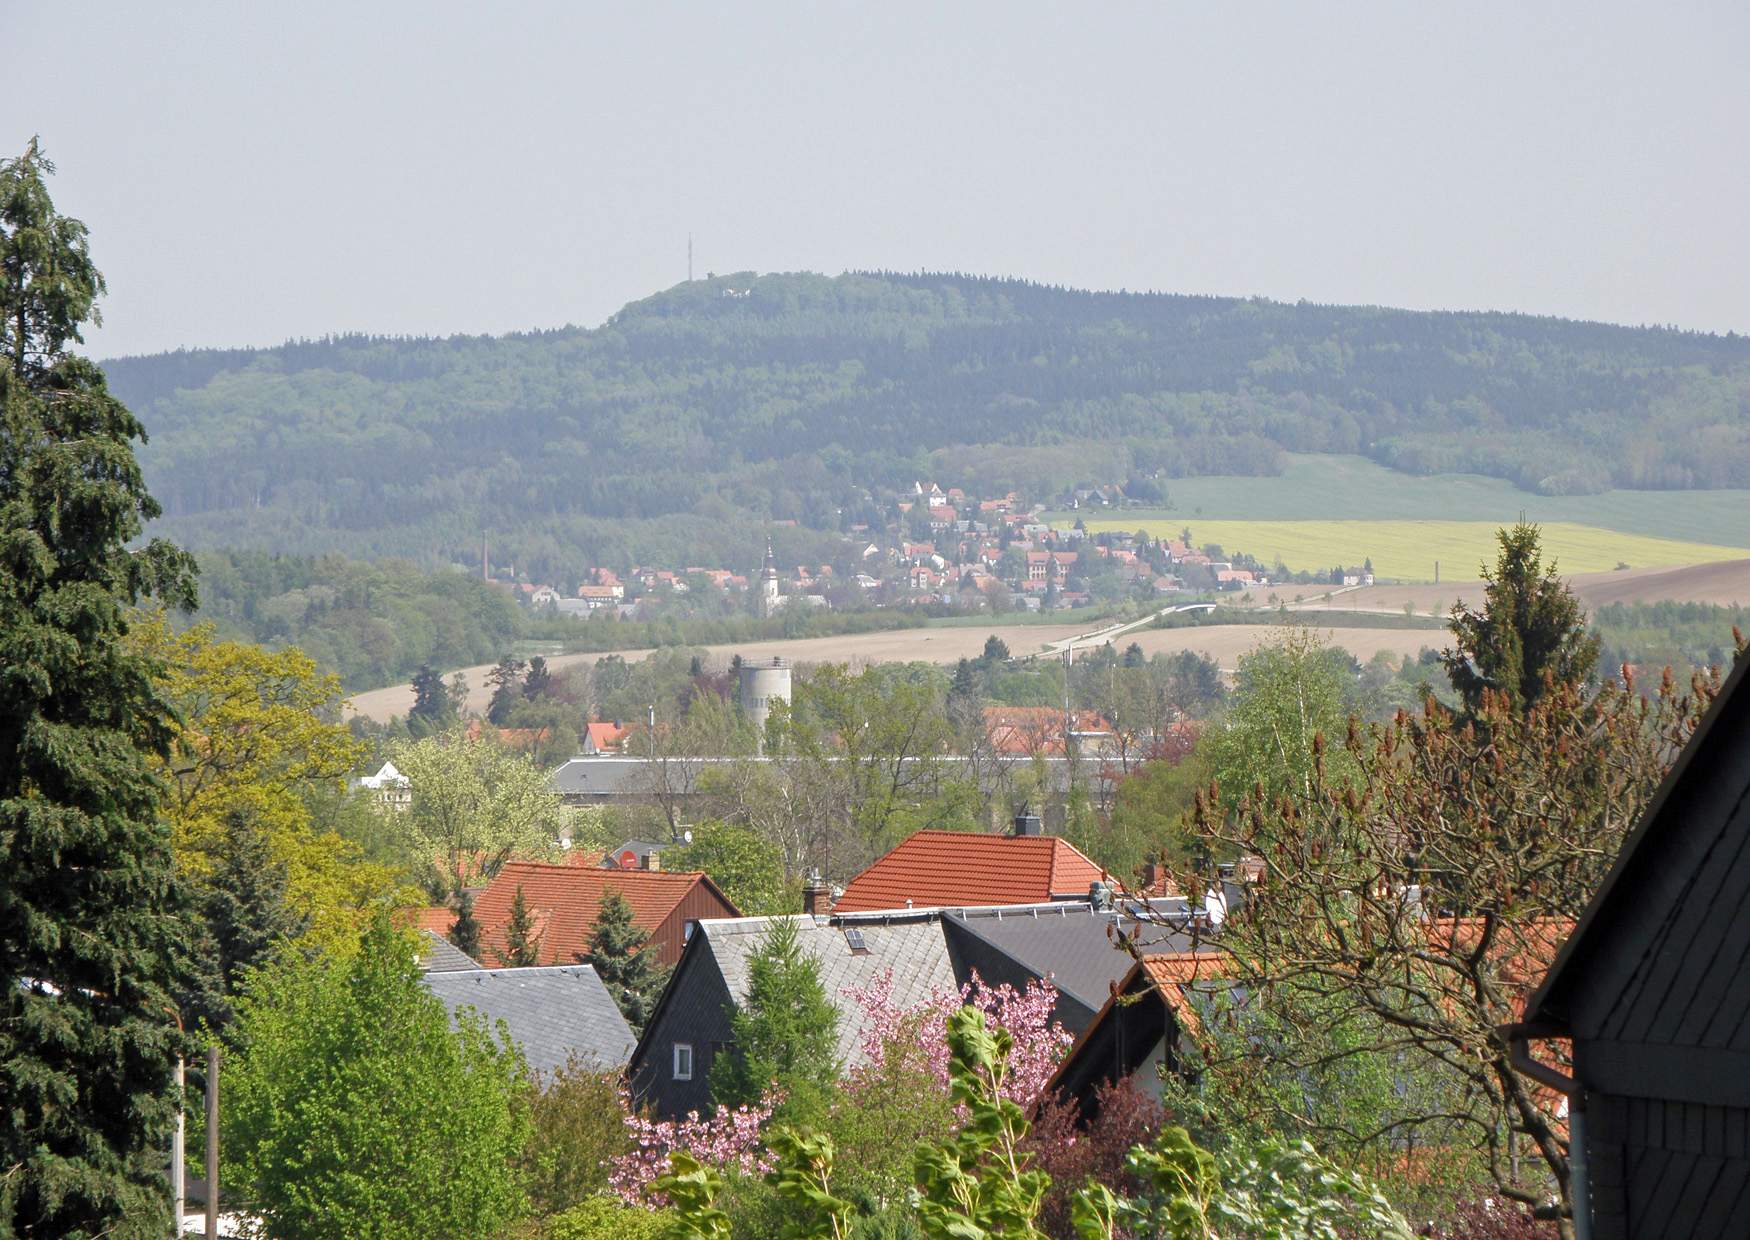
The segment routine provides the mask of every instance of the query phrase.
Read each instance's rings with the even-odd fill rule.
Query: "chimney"
[[[1043,835],[1043,822],[1039,815],[1030,813],[1025,805],[1022,810],[1013,820],[1012,833],[1013,837],[1031,837]]]
[[[1143,894],[1149,894],[1153,893],[1160,878],[1160,867],[1155,859],[1151,856],[1141,868],[1140,877]]]
[[[654,850],[648,850],[641,855],[640,862],[642,869],[650,871],[661,871],[660,854]]]
[[[811,871],[805,882],[802,894],[802,910],[804,914],[822,916],[831,912],[832,900],[831,887],[822,878],[817,868]]]

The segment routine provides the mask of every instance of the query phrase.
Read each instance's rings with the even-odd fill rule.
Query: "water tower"
[[[742,660],[739,671],[739,691],[741,710],[755,729],[763,744],[765,725],[770,713],[771,704],[776,701],[791,702],[792,670],[788,660],[775,656],[763,661]]]

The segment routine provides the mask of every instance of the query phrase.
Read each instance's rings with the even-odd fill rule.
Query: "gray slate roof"
[[[807,914],[786,918],[797,923],[799,943],[819,964],[820,981],[840,1012],[837,1055],[847,1068],[866,1062],[858,1043],[862,1025],[861,1010],[842,990],[848,986],[868,987],[891,969],[891,994],[898,1007],[912,1007],[940,993],[959,989],[941,927],[935,917],[898,914],[843,920],[861,931],[867,954],[854,956],[841,927]],[[705,935],[733,1000],[743,1002],[748,989],[748,966],[773,918],[701,919],[697,930]]]
[[[1087,902],[1062,902],[1052,906],[952,910],[944,916],[977,937],[1097,1012],[1108,1001],[1110,985],[1122,979],[1135,961],[1117,945],[1113,930],[1133,931],[1139,920],[1127,912],[1094,910]],[[1142,925],[1138,946],[1146,954],[1192,950],[1190,936],[1152,923]],[[1188,916],[1187,903],[1181,898],[1150,901],[1155,916],[1173,922]]]
[[[425,929],[421,931],[422,941],[420,952],[421,969],[427,973],[481,969],[480,964],[457,948],[446,938],[429,929]]]
[[[764,762],[764,758],[674,757],[667,759],[666,771],[639,754],[577,755],[559,766],[550,776],[550,790],[562,796],[649,796],[665,778],[673,791],[682,792],[691,789],[705,772],[749,761]],[[1042,770],[1052,788],[1061,791],[1068,785],[1072,764],[1061,756],[1036,759],[1020,757],[1005,761],[988,759],[976,768],[982,781],[989,782],[1008,769]],[[942,755],[929,760],[948,770],[970,767],[969,759],[955,755]]]
[[[519,1045],[532,1072],[549,1073],[563,1067],[571,1053],[602,1070],[620,1069],[629,1061],[636,1039],[593,967],[586,965],[496,969],[428,973],[423,981],[454,1013],[465,1006],[476,1009],[494,1025],[503,1020],[511,1038]]]

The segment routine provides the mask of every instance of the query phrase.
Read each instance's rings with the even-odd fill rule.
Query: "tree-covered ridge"
[[[175,532],[195,542],[454,559],[474,557],[484,530],[538,573],[590,562],[719,554],[724,561],[755,562],[761,535],[748,518],[789,518],[823,530],[854,520],[867,492],[927,474],[945,483],[1022,487],[1034,493],[1139,474],[1276,473],[1284,452],[1359,453],[1408,472],[1476,471],[1552,494],[1612,487],[1695,488],[1750,485],[1750,340],[1496,313],[1435,313],[1158,294],[1098,293],[955,275],[738,275],[697,280],[628,306],[603,326],[495,338],[403,339],[344,337],[257,351],[185,352],[109,363],[112,386],[139,410],[154,438],[144,458]]]

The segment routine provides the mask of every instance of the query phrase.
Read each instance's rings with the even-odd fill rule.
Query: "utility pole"
[[[208,1047],[205,1097],[206,1107],[206,1173],[207,1183],[205,1229],[206,1240],[218,1240],[219,1190],[219,1078],[220,1053],[218,1045],[214,1043]]]
[[[180,1236],[185,1206],[185,1168],[186,1122],[183,1094],[186,1082],[185,1062],[179,1054],[175,1070],[175,1083],[178,1107],[172,1142],[170,1173],[173,1191],[173,1215],[178,1236]]]

